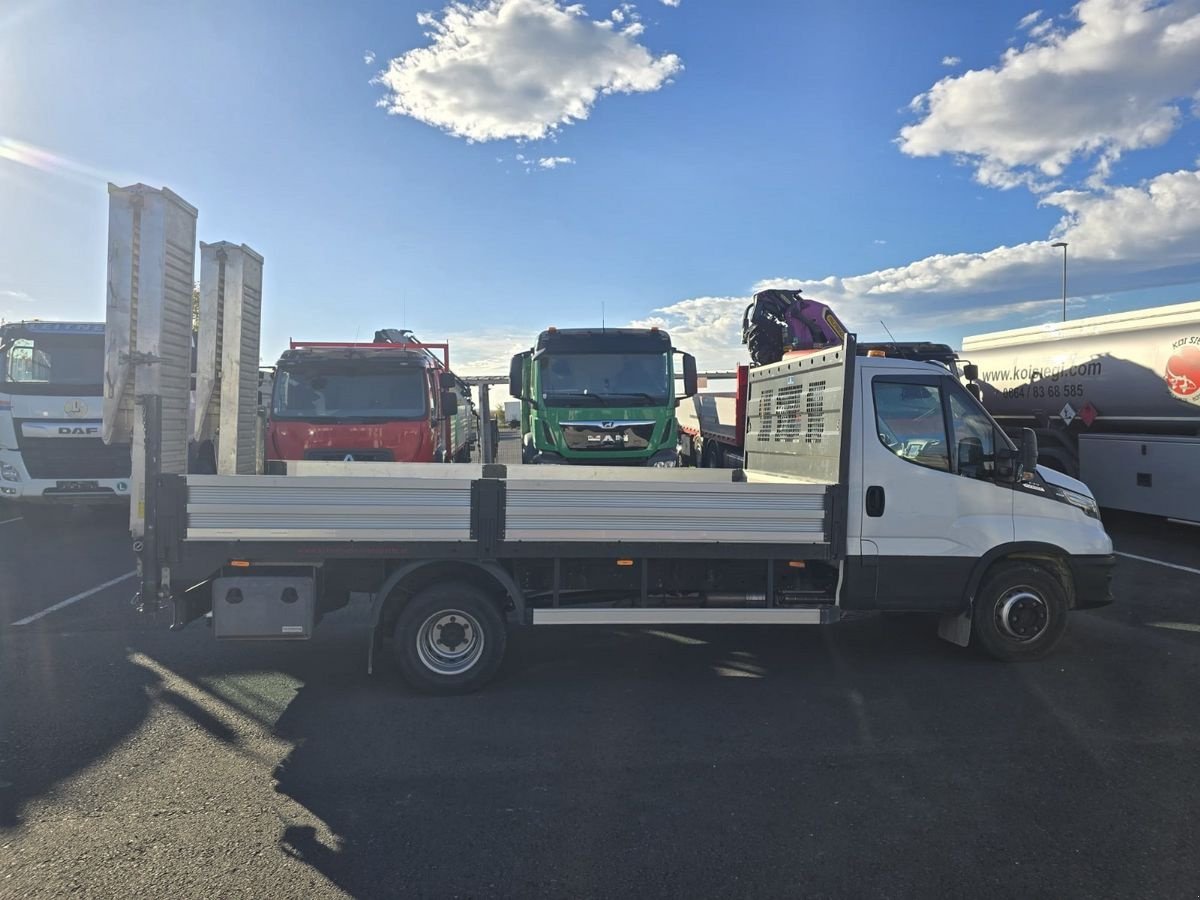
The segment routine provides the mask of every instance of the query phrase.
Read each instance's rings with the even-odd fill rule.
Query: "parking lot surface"
[[[131,608],[133,558],[120,520],[86,514],[50,535],[7,520],[0,533],[0,896],[800,896],[1191,897],[1200,891],[1200,530],[1131,516],[1107,518],[1121,558],[1113,607],[1075,614],[1060,649],[1042,662],[1006,666],[941,641],[923,616],[864,616],[827,628],[550,629],[516,634],[499,680],[475,696],[439,698],[415,694],[390,670],[366,675],[364,610],[354,605],[325,619],[312,642],[217,643],[202,621],[171,634],[163,617],[138,615]]]

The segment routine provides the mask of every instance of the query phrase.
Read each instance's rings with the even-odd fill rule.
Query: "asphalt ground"
[[[442,699],[415,694],[391,671],[365,674],[364,610],[352,606],[327,618],[309,643],[217,643],[202,621],[170,634],[162,617],[138,615],[129,606],[133,580],[120,581],[39,617],[40,612],[132,571],[133,562],[120,521],[82,515],[52,535],[36,534],[6,513],[0,526],[0,897],[638,896],[975,897],[1195,897],[1200,881],[1200,530],[1132,516],[1107,517],[1118,550],[1197,571],[1122,557],[1112,608],[1074,614],[1062,646],[1043,662],[1006,666],[940,641],[923,616],[866,616],[825,628],[548,629],[516,633],[499,679],[478,695]]]

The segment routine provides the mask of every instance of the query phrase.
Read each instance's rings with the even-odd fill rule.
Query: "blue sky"
[[[266,256],[264,361],[270,363],[287,338],[366,339],[376,327],[408,326],[430,341],[449,337],[473,371],[502,371],[504,358],[546,325],[597,325],[603,303],[609,324],[657,322],[709,367],[735,362],[741,305],[756,285],[787,283],[831,304],[865,336],[880,337],[879,318],[900,338],[957,341],[963,334],[1040,322],[1056,315],[1061,259],[1045,242],[1062,237],[1071,242],[1073,316],[1200,296],[1200,131],[1191,99],[1200,91],[1200,3],[1088,0],[1081,4],[835,3],[681,1],[566,5],[549,0],[495,0],[447,8],[402,2],[325,3],[9,0],[0,9],[0,317],[103,318],[108,181],[168,186],[200,209],[199,238],[245,242]]]

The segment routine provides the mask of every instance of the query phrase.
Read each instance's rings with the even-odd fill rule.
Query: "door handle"
[[[885,508],[885,493],[882,486],[874,485],[868,487],[865,496],[865,504],[866,514],[871,517],[879,517],[883,515]]]

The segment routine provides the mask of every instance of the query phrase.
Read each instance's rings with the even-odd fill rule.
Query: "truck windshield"
[[[11,384],[100,386],[103,381],[104,359],[104,339],[102,334],[65,334],[24,335],[14,338],[3,347],[3,382]]]
[[[406,419],[412,420],[425,418],[428,411],[426,381],[423,370],[414,368],[402,370],[364,372],[344,368],[307,367],[279,371],[276,377],[271,415],[277,419],[355,421]]]
[[[606,404],[628,406],[659,406],[667,403],[670,395],[668,359],[665,353],[581,353],[566,355],[548,355],[540,360],[542,397],[545,402],[570,406]]]

